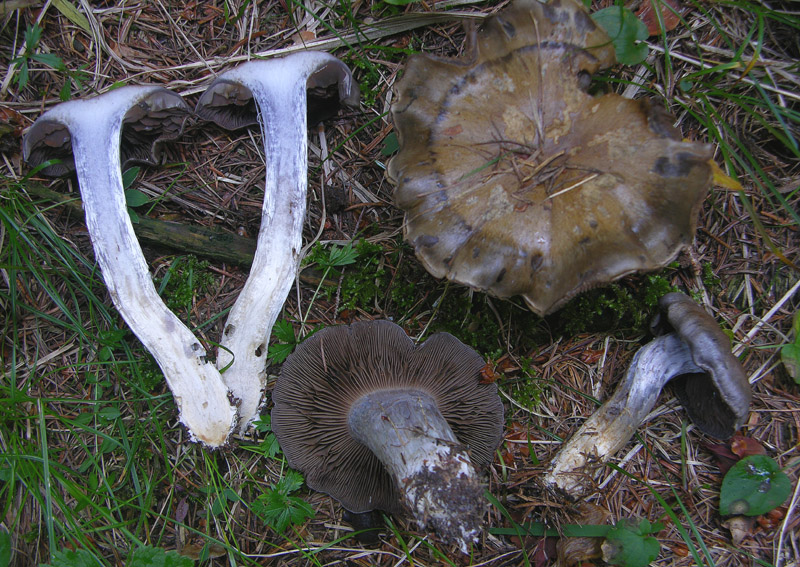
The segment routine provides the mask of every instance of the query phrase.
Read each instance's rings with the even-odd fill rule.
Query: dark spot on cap
[[[672,161],[669,157],[663,156],[657,159],[653,169],[654,173],[667,178],[687,177],[691,169],[692,164],[686,158],[689,154],[678,154],[676,157],[676,161]]]
[[[516,34],[516,30],[513,23],[498,16],[498,20],[500,23],[502,28],[506,34],[509,38],[513,38]]]
[[[415,246],[427,247],[431,247],[437,244],[439,240],[439,238],[435,236],[427,235],[422,235],[415,240]]]

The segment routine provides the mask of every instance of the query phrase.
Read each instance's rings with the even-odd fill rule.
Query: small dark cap
[[[348,67],[338,60],[329,62],[310,74],[307,80],[307,93],[308,125],[313,126],[335,115],[342,106],[357,107],[359,100],[359,90]],[[221,78],[214,81],[200,98],[195,111],[199,117],[212,122],[228,130],[234,130],[258,123],[258,111],[252,92],[248,87],[229,79]]]
[[[694,363],[706,372],[676,376],[670,383],[676,395],[694,423],[704,432],[717,438],[726,439],[742,426],[748,414],[752,396],[750,384],[739,360],[732,354],[730,340],[717,323],[702,307],[683,294],[675,292],[664,295],[659,301],[659,306],[669,326],[689,348]]]
[[[126,112],[123,121],[120,144],[120,164],[123,171],[134,163],[157,165],[161,159],[163,142],[178,138],[182,133],[184,124],[190,112],[180,95],[164,89],[159,89],[143,98]],[[41,170],[43,174],[55,177],[71,174],[75,169],[71,135],[67,125],[58,121],[45,119],[36,121],[26,134],[23,143],[23,151],[29,164],[34,167],[51,160],[57,159],[61,162],[49,165]]]

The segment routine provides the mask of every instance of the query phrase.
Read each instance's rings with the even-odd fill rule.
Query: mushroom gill
[[[636,271],[656,270],[668,264],[693,238],[698,210],[711,182],[711,145],[682,141],[670,115],[657,103],[607,94],[595,98],[586,92],[592,74],[615,63],[610,41],[577,0],[519,0],[490,19],[472,38],[475,49],[460,61],[420,55],[410,59],[391,111],[401,148],[389,165],[389,176],[397,185],[393,198],[405,212],[404,234],[429,272],[501,297],[521,295],[534,313],[549,314],[577,293]]]
[[[359,513],[378,509],[398,515],[407,509],[421,526],[430,526],[445,539],[458,544],[464,553],[478,536],[485,512],[485,499],[475,468],[488,467],[503,436],[503,407],[494,384],[481,384],[480,370],[486,362],[477,353],[447,333],[438,333],[416,346],[400,327],[388,321],[372,321],[325,328],[304,341],[284,364],[273,391],[272,427],[290,466],[303,472],[310,487],[336,497],[348,511]]]

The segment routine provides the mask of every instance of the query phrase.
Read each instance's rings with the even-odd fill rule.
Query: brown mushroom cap
[[[669,263],[693,239],[697,214],[711,181],[711,146],[683,141],[666,111],[652,102],[629,100],[613,93],[596,98],[585,93],[591,74],[612,64],[615,58],[607,35],[596,26],[578,0],[553,0],[546,5],[534,0],[518,0],[489,20],[477,35],[475,50],[462,60],[445,60],[423,55],[412,57],[398,86],[392,114],[401,149],[389,164],[389,175],[396,184],[395,201],[406,213],[404,231],[420,260],[431,273],[503,297],[522,295],[534,313],[548,314],[578,293],[635,271],[659,269]]]
[[[308,126],[313,126],[335,115],[341,106],[357,107],[359,100],[359,89],[346,65],[337,60],[329,63],[310,74],[307,80],[307,94]],[[258,110],[251,90],[243,84],[227,79],[217,79],[204,93],[199,100],[196,109],[197,115],[206,120],[212,121],[227,131],[258,124]]]
[[[480,384],[480,371],[486,362],[477,353],[447,333],[435,334],[423,343],[416,346],[400,327],[391,322],[379,320],[325,328],[304,341],[284,364],[272,395],[275,404],[271,416],[272,428],[291,467],[304,473],[308,486],[337,498],[349,511],[362,512],[378,509],[397,514],[402,510],[398,489],[380,461],[363,445],[352,439],[348,427],[348,416],[351,404],[367,393],[385,389],[417,389],[428,393],[438,402],[438,408],[460,442],[468,446],[472,462],[478,467],[489,465],[503,434],[503,407],[494,384]]]
[[[688,347],[695,364],[706,372],[678,375],[670,382],[676,395],[692,420],[701,431],[718,438],[727,439],[742,426],[748,414],[752,396],[750,384],[739,360],[732,354],[730,340],[713,318],[699,305],[682,293],[668,293],[659,300],[659,306],[671,327]]]
[[[141,163],[155,165],[160,161],[163,142],[177,138],[181,135],[185,121],[189,115],[189,110],[182,98],[178,95],[165,89],[159,89],[140,101],[126,113],[123,119],[120,148],[120,164],[123,171],[132,163]],[[60,163],[49,165],[40,171],[47,176],[60,176],[72,173],[75,169],[71,135],[66,124],[52,120],[38,120],[31,128],[24,138],[24,152],[30,165],[37,166],[50,160],[59,159]]]

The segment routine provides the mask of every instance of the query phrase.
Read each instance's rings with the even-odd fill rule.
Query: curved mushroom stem
[[[155,290],[144,256],[135,235],[126,206],[120,164],[120,144],[123,121],[130,108],[149,109],[148,97],[156,94],[175,98],[174,103],[188,113],[179,97],[159,87],[124,87],[92,99],[72,101],[58,105],[40,118],[43,123],[64,125],[68,129],[88,228],[97,261],[115,307],[145,347],[155,358],[162,370],[175,399],[182,423],[187,427],[192,439],[217,448],[225,443],[237,419],[236,409],[230,402],[228,390],[214,365],[207,361],[206,352],[194,335],[166,306]],[[30,152],[26,143],[26,159]]]
[[[266,168],[266,179],[261,223],[254,260],[247,280],[228,317],[224,330],[217,362],[218,369],[230,366],[223,374],[223,379],[240,403],[240,430],[244,431],[250,422],[258,417],[266,381],[266,362],[268,342],[272,327],[282,308],[299,266],[303,224],[306,206],[307,172],[307,82],[310,75],[331,64],[344,66],[337,58],[322,52],[301,52],[285,58],[245,63],[221,75],[218,81],[241,85],[250,90],[258,108],[258,119],[263,133]],[[349,93],[351,87],[349,83],[339,88]]]
[[[428,394],[420,390],[399,389],[395,390],[383,390],[363,396],[351,406],[348,423],[353,438],[368,447],[383,464],[403,494],[406,504],[422,528],[429,524],[444,538],[457,544],[465,554],[468,550],[467,542],[477,541],[486,508],[483,490],[465,447],[460,444],[438,409],[435,400]]]
[[[637,352],[624,378],[611,398],[591,416],[562,448],[551,463],[544,480],[545,486],[559,489],[569,496],[575,498],[582,496],[588,488],[586,465],[591,461],[602,462],[624,446],[631,438],[653,407],[663,387],[674,377],[683,374],[704,372],[693,360],[689,347],[674,332],[656,338]]]

